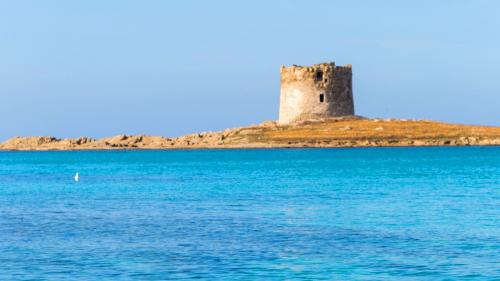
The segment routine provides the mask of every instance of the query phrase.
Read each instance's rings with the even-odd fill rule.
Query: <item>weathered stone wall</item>
[[[336,66],[335,63],[324,63],[311,66],[299,66],[281,67],[281,80],[280,103],[279,124],[287,124],[303,120],[341,116],[354,115],[354,109],[352,87],[352,69],[351,65],[343,66]]]

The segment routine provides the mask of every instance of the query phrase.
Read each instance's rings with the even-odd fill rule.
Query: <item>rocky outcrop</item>
[[[258,125],[224,130],[220,132],[207,132],[187,135],[175,138],[170,138],[158,136],[134,135],[120,135],[99,139],[84,137],[69,139],[61,139],[47,136],[33,137],[15,137],[0,144],[0,150],[87,150],[110,149],[175,149],[198,148],[262,148],[285,147],[368,147],[391,146],[454,146],[477,145],[500,145],[500,128],[494,127],[460,125],[422,120],[392,119],[370,119],[354,116],[337,118],[308,120],[288,125],[280,125],[273,121],[268,121]]]

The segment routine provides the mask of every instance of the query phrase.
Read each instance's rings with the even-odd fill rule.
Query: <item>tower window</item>
[[[320,94],[319,97],[320,104],[321,103],[325,102],[324,101],[324,94]]]
[[[321,81],[323,78],[323,72],[319,70],[319,71],[316,72],[316,81]]]

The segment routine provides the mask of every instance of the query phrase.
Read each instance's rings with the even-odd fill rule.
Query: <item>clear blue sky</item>
[[[279,67],[283,64],[311,64],[329,61],[353,65],[356,114],[371,117],[423,118],[459,123],[500,125],[500,1],[243,1],[120,1],[86,0],[76,1],[0,0],[0,140],[19,135],[54,135],[60,137],[92,136],[99,137],[122,133],[133,134],[139,133],[170,136],[251,124],[277,118],[279,98]]]

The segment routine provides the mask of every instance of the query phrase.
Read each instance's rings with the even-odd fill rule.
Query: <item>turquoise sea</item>
[[[176,280],[191,279],[214,280],[500,280],[500,147],[433,147],[427,148],[289,149],[261,150],[102,151],[76,152],[0,152],[0,280]],[[78,183],[73,178],[77,171],[81,175]]]

